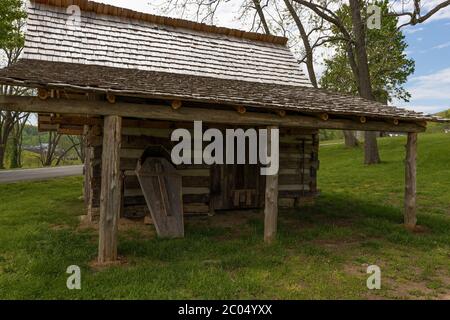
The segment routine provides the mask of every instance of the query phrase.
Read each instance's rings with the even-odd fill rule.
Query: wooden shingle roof
[[[34,0],[29,7],[24,55],[18,63],[0,71],[0,83],[30,87],[106,93],[162,99],[175,99],[209,103],[289,110],[303,112],[399,119],[410,121],[423,120],[434,121],[439,119],[424,114],[392,107],[357,97],[312,88],[308,80],[282,38],[253,34],[230,29],[213,27],[182,20],[165,18],[131,11],[83,0]],[[72,4],[79,5],[82,11],[81,24],[75,28],[66,24],[69,15],[65,8]]]
[[[79,22],[75,19],[70,19],[66,6],[62,5],[63,1],[33,1],[28,9],[26,44],[23,58],[28,59],[103,66],[204,76],[210,76],[215,78],[295,85],[309,85],[309,80],[304,75],[290,50],[280,38],[272,37],[254,36],[255,40],[250,40],[252,34],[244,33],[239,34],[231,29],[213,27],[184,20],[170,19],[145,14],[141,16],[130,11],[88,1],[65,1],[69,3],[79,3],[81,7],[81,18]],[[62,6],[42,4],[46,2],[54,4],[58,3]]]
[[[206,103],[288,110],[315,113],[327,112],[331,114],[401,119],[406,120],[438,120],[433,117],[412,111],[391,107],[375,102],[356,97],[308,87],[275,84],[224,79],[162,72],[137,70],[93,65],[80,65],[69,63],[34,60],[21,60],[10,68],[0,71],[0,82],[14,85],[30,87],[41,87],[72,91],[81,91],[130,96],[145,97],[170,100],[174,99]]]

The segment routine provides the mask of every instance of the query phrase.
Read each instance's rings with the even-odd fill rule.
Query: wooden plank
[[[279,207],[286,208],[293,208],[295,204],[296,199],[294,198],[279,198],[278,203]]]
[[[99,236],[99,254],[98,259],[99,263],[107,263],[117,260],[117,240],[118,222],[121,210],[121,202],[122,182],[120,170],[120,155],[121,133],[121,117],[112,115],[114,116],[106,116],[104,122],[104,130],[102,162],[102,179],[101,188],[100,211]]]
[[[143,163],[139,162],[136,171],[138,177],[157,232],[158,236],[162,238],[177,238],[184,237],[184,228],[181,177],[177,173],[174,167],[164,158],[149,157]]]
[[[416,168],[417,146],[417,133],[408,133],[406,149],[405,174],[405,205],[404,222],[405,226],[409,229],[414,229],[416,225],[417,221],[416,212],[417,209],[416,204]]]
[[[265,206],[264,239],[265,243],[271,243],[275,240],[277,229],[278,203],[278,174],[266,176]],[[272,138],[270,133],[267,138],[268,145],[266,149],[271,150]],[[270,126],[266,128],[270,131],[278,127]],[[271,155],[272,157],[279,155]]]
[[[322,121],[316,117],[299,115],[288,115],[282,118],[270,113],[248,112],[242,115],[233,111],[210,108],[191,108],[187,107],[177,110],[173,110],[164,105],[146,105],[142,104],[118,102],[114,104],[98,101],[85,101],[58,99],[50,99],[43,101],[35,97],[0,96],[0,104],[3,110],[42,113],[62,113],[100,115],[115,115],[125,117],[143,118],[159,120],[182,121],[192,121],[201,120],[205,122],[241,125],[269,125],[289,127],[298,127],[318,129],[336,129],[370,131],[418,132],[423,132],[427,129],[413,121],[409,122],[403,121],[396,125],[375,119],[371,119],[366,123],[350,119],[331,119],[327,121]]]
[[[210,210],[209,205],[205,203],[191,203],[189,204],[185,204],[183,205],[184,213],[187,214],[209,214]]]

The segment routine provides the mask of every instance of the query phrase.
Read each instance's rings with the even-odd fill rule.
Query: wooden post
[[[99,255],[98,259],[99,263],[105,263],[117,260],[117,241],[118,221],[120,216],[121,204],[122,181],[120,171],[121,128],[122,124],[122,118],[118,116],[105,116],[104,122],[103,137],[102,166],[100,209],[99,238]]]
[[[83,165],[84,163],[83,171],[84,181],[83,192],[85,207],[88,208],[90,196],[91,196],[91,183],[90,185],[92,171],[91,166],[91,161],[90,148],[88,144],[89,137],[89,129],[90,129],[88,125],[84,125],[83,133],[83,137],[82,138],[84,142],[83,144],[84,152],[84,160]]]
[[[406,169],[405,182],[405,204],[404,223],[407,229],[414,229],[416,225],[417,221],[416,214],[416,168],[417,146],[417,133],[408,133],[408,136],[406,148],[406,158],[405,165]]]
[[[266,176],[265,206],[265,214],[264,237],[264,241],[270,244],[275,240],[277,229],[278,205],[278,173],[275,175],[270,175]],[[268,131],[267,142],[267,148],[269,152],[271,149],[272,140],[271,129],[276,129],[279,127],[273,126],[266,127]]]

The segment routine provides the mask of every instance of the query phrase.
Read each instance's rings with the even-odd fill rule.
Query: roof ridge
[[[105,15],[127,18],[149,22],[161,25],[163,25],[203,32],[223,35],[255,41],[277,44],[282,45],[286,45],[288,40],[286,37],[277,36],[253,32],[249,32],[230,28],[222,27],[181,19],[160,16],[136,11],[124,8],[87,0],[31,0],[31,2],[57,7],[67,7],[71,5],[78,5],[82,11],[93,12]]]

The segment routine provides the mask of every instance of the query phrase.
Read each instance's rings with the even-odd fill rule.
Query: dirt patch
[[[432,233],[431,229],[425,226],[420,225],[416,225],[414,229],[413,230],[409,230],[416,234],[430,234]]]
[[[208,222],[216,226],[221,227],[226,227],[241,226],[247,224],[250,220],[263,218],[262,212],[257,210],[236,210],[234,211],[222,211],[217,213],[213,216],[208,218]]]
[[[394,279],[384,276],[382,272],[381,290],[367,290],[366,298],[371,300],[388,299],[429,299],[450,300],[450,290],[448,293],[446,288],[449,288],[448,284],[450,280],[449,276],[444,279],[442,275],[436,278],[444,284],[443,288],[435,289],[429,288],[426,281],[421,281],[406,279]],[[362,285],[365,285],[366,278],[370,276],[366,272],[368,264],[348,264],[344,266],[345,272],[362,280]],[[377,263],[383,271],[384,266],[382,262],[377,262]],[[420,273],[420,269],[417,268],[416,273]]]
[[[100,263],[96,260],[92,261],[89,263],[89,267],[95,271],[102,271],[107,269],[111,267],[118,266],[124,266],[128,265],[128,262],[125,257],[119,256],[117,261],[112,262]]]
[[[227,230],[224,234],[216,236],[215,239],[224,241],[239,238],[249,233],[250,231],[250,221],[255,220],[259,220],[263,221],[264,217],[261,211],[255,210],[237,210],[235,211],[219,211],[213,216],[198,216],[185,219],[185,222],[190,225],[218,228]]]
[[[57,224],[55,225],[50,225],[49,228],[56,231],[67,230],[72,228],[68,225],[61,224]]]

